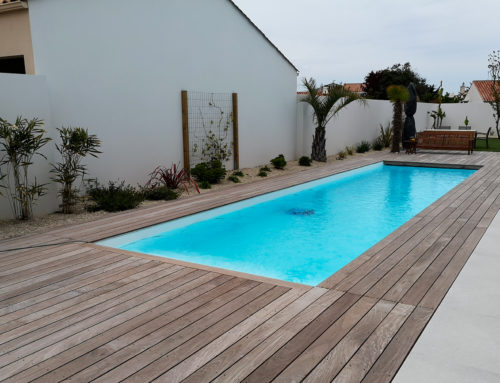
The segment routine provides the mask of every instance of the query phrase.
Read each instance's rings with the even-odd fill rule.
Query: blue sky
[[[445,91],[456,93],[463,81],[468,84],[473,80],[488,79],[488,54],[500,48],[500,0],[359,0],[353,1],[333,0],[233,0],[300,70],[300,77],[315,77],[320,83],[339,82],[362,82],[368,71],[381,69],[397,63],[410,62],[413,68],[430,83],[437,86],[442,79]]]

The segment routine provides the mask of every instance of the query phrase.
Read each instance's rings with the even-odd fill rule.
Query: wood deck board
[[[309,381],[364,382],[389,382],[394,376],[500,208],[500,154],[483,152],[467,155],[451,152],[421,152],[416,155],[397,155],[373,153],[322,167],[242,185],[156,206],[111,215],[94,222],[71,225],[0,242],[0,256],[0,381],[24,382],[89,381],[151,381],[284,382]],[[476,173],[321,284],[321,288],[310,289],[246,275],[123,251],[118,251],[87,243],[133,230],[377,162],[383,160],[398,161],[408,166],[413,163],[462,166],[483,165]]]

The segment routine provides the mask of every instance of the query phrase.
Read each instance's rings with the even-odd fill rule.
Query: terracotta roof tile
[[[477,81],[473,81],[473,83],[476,87],[477,88],[480,95],[484,102],[489,102],[493,101],[492,80],[475,80]],[[500,92],[500,85],[499,87],[497,83],[496,89]]]
[[[359,92],[357,93],[363,92],[363,91],[362,87],[363,83],[346,83],[345,85],[344,83],[344,88],[352,92]]]

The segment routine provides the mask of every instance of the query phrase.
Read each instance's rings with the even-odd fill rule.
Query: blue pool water
[[[446,193],[474,172],[473,170],[394,166],[380,163],[351,171],[176,220],[99,242],[104,245],[238,271],[305,284],[316,285],[344,266]]]

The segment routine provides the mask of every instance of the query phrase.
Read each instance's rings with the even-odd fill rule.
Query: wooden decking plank
[[[244,381],[251,382],[259,382],[270,381],[292,362],[314,342],[336,321],[356,303],[361,298],[352,294],[346,293],[331,305],[328,309],[324,311],[271,356],[248,376]]]
[[[91,281],[86,280],[82,282],[75,283],[68,288],[62,288],[58,290],[52,291],[21,302],[17,304],[9,306],[9,311],[5,313],[0,310],[0,319],[5,323],[26,316],[30,315],[30,312],[43,310],[43,309],[54,306],[69,299],[73,298],[77,295],[85,295],[84,299],[88,299],[91,292],[116,281],[134,274],[139,273],[150,268],[155,267],[155,263],[150,261],[140,260],[143,262],[129,262],[128,261],[118,269],[114,268],[103,275],[100,275],[101,278],[95,278]],[[120,265],[120,262],[115,262],[111,265]]]
[[[295,291],[297,297],[289,304],[274,314],[274,310],[270,310],[269,315],[265,315],[263,309],[253,316],[229,331],[174,367],[159,379],[161,381],[181,381],[228,349],[250,336],[256,337],[265,338],[277,329],[293,318],[323,295],[327,290],[319,288],[315,288],[308,291],[301,296]],[[262,321],[257,318],[258,314],[265,319]]]
[[[336,320],[331,322],[328,329],[293,360],[282,364],[276,367],[266,362],[258,369],[263,371],[256,370],[245,380],[248,382],[269,381],[284,382],[298,382],[303,380],[325,357],[377,303],[375,299],[366,297],[362,297],[352,306]]]
[[[244,320],[274,301],[287,294],[291,290],[283,287],[273,287],[264,293],[259,295],[242,306],[237,302],[232,303],[237,309],[229,313],[233,308],[227,307],[223,313],[228,315],[206,329],[203,323],[198,323],[194,326],[190,326],[169,339],[164,340],[106,374],[95,380],[96,382],[135,381],[144,381],[144,375],[147,380],[152,380],[181,361]],[[203,329],[200,333],[199,328]]]
[[[56,337],[54,333],[48,338],[43,338],[30,344],[25,347],[18,348],[0,358],[0,363],[3,367],[0,370],[0,376],[10,377],[32,366],[40,363],[89,338],[101,333],[105,329],[111,326],[115,326],[133,318],[138,315],[143,311],[149,310],[166,301],[172,299],[197,286],[205,283],[218,276],[214,273],[206,273],[197,278],[166,292],[157,292],[154,298],[149,297],[145,297],[145,301],[139,302],[131,308],[126,306],[117,311],[117,306],[112,310],[107,310],[100,315],[97,315],[90,320],[83,321],[73,325],[58,332]]]
[[[21,374],[15,376],[16,379],[43,381],[50,382],[62,380],[111,355],[136,340],[143,337],[153,330],[152,326],[163,326],[181,316],[188,310],[196,306],[200,306],[208,303],[219,294],[223,294],[234,288],[238,289],[239,285],[244,285],[246,281],[236,278],[222,275],[173,299],[160,304],[152,309],[140,311],[136,317],[113,326],[113,323],[105,330],[75,346],[68,349],[28,370],[24,370]],[[84,380],[89,381],[88,373]],[[43,372],[51,372],[43,376]],[[101,368],[100,374],[104,373]]]
[[[394,308],[358,350],[350,360],[342,369],[332,382],[337,383],[360,382],[381,354],[387,345],[414,309],[414,306],[397,304]]]
[[[331,381],[379,325],[385,319],[395,306],[394,302],[382,301],[378,301],[372,308],[346,335],[327,355],[307,376],[304,380],[305,383],[324,381]]]
[[[391,381],[399,369],[402,363],[413,346],[423,329],[430,319],[432,315],[432,310],[426,309],[418,306],[412,313],[393,338],[380,356],[363,379],[361,383],[386,383]]]
[[[74,381],[82,380],[89,381],[108,371],[116,365],[129,359],[134,355],[129,352],[133,343],[148,337],[153,341],[161,337],[159,329],[163,331],[168,327],[172,333],[181,329],[202,318],[223,305],[255,287],[259,282],[245,280],[236,278],[231,279],[185,303],[172,309],[168,308],[168,317],[164,308],[158,307],[151,311],[141,314],[143,323],[131,330],[128,322],[118,326],[96,337],[97,342],[85,342],[60,354],[56,357],[46,361],[52,366],[44,368],[44,372],[55,367],[51,372],[42,376],[37,382],[49,382],[60,381],[70,377]],[[34,374],[26,377],[31,380]],[[150,318],[148,322],[143,321]]]
[[[306,326],[315,318],[330,306],[344,294],[334,290],[329,290],[323,295],[300,312],[286,323],[284,324],[274,318],[272,318],[230,347],[185,379],[183,383],[196,383],[202,381],[211,381],[223,373],[223,376],[228,376],[234,381],[244,378],[270,355],[272,355],[281,345],[285,343],[296,333]],[[286,311],[281,316],[281,318],[286,318]]]
[[[46,300],[68,292],[91,283],[96,280],[104,279],[114,273],[120,273],[125,270],[151,262],[145,259],[123,258],[117,255],[103,256],[98,263],[80,269],[81,273],[56,283],[37,289],[15,295],[0,301],[0,316]]]

